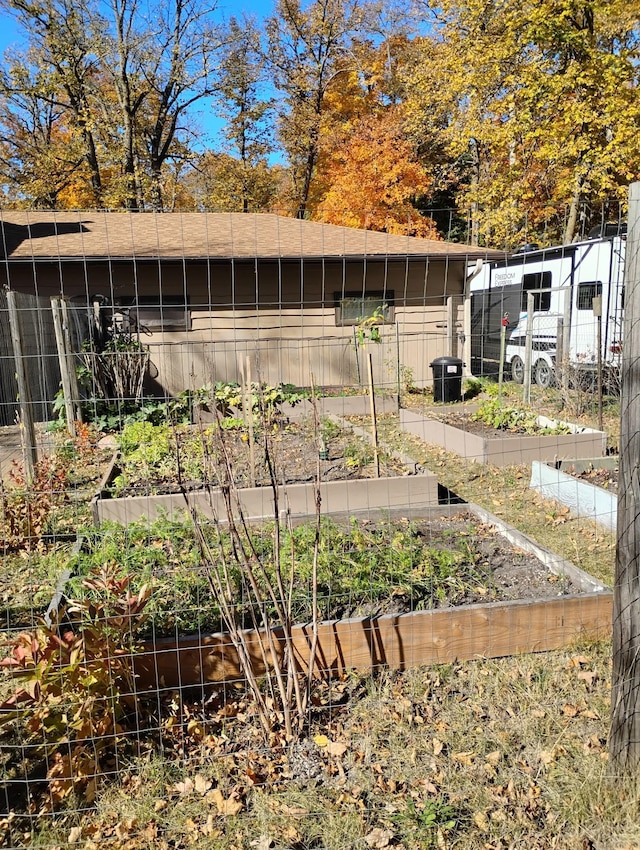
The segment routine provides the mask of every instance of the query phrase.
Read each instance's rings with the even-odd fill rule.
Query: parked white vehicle
[[[505,366],[515,382],[523,383],[524,377],[528,325],[531,320],[531,379],[545,388],[554,382],[558,352],[566,349],[568,366],[581,372],[594,372],[598,363],[598,319],[593,300],[599,297],[601,306],[602,366],[606,372],[618,372],[622,350],[623,282],[626,236],[618,234],[618,226],[615,235],[597,235],[580,243],[543,249],[528,246],[500,261],[493,261],[473,270],[470,276],[471,318],[471,368],[474,375],[496,374],[499,368],[501,327],[506,326]],[[530,292],[533,296],[534,313],[529,318],[527,306]]]

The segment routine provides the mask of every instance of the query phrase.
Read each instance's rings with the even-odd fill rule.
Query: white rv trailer
[[[602,369],[615,373],[619,368],[622,348],[623,290],[624,259],[626,239],[623,227],[615,226],[616,235],[598,236],[570,245],[541,249],[531,245],[498,261],[492,261],[473,271],[470,278],[471,314],[471,368],[474,375],[496,374],[499,368],[501,327],[504,320],[506,330],[505,371],[517,382],[523,382],[528,321],[527,306],[529,293],[533,293],[534,307],[531,329],[531,356],[532,380],[545,387],[554,381],[557,356],[563,345],[567,347],[569,366],[581,371],[594,371],[597,365],[597,317],[594,311],[594,298],[601,297]]]

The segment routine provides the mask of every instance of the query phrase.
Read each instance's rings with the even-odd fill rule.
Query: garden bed
[[[551,463],[533,462],[530,487],[544,496],[568,507],[577,515],[588,518],[602,526],[615,531],[617,526],[618,501],[617,496],[617,472],[619,464],[619,457],[610,456],[601,458],[568,459]],[[600,486],[601,482],[612,483],[610,489]]]
[[[417,465],[406,457],[390,450],[379,450],[380,477],[376,477],[375,455],[366,430],[353,427],[333,416],[326,416],[320,426],[325,452],[321,454],[318,441],[308,419],[292,423],[268,437],[275,478],[278,482],[278,501],[280,510],[287,510],[293,517],[313,514],[316,496],[316,480],[319,473],[323,514],[350,513],[380,508],[391,510],[409,505],[420,508],[438,504],[438,485],[436,476],[426,470],[417,474]],[[217,486],[216,472],[221,468],[211,460],[218,447],[193,463],[184,450],[181,455],[182,482],[177,474],[178,461],[162,462],[162,475],[156,474],[156,467],[148,463],[141,465],[139,478],[135,481],[130,472],[123,473],[121,455],[116,452],[92,502],[93,519],[96,524],[111,521],[127,524],[144,517],[152,521],[159,516],[177,517],[194,508],[203,517],[225,517],[224,495]],[[274,494],[261,443],[256,440],[254,460],[252,467],[246,432],[240,430],[223,433],[224,449],[244,515],[251,518],[274,517]],[[186,429],[181,433],[196,446],[204,437],[200,429]],[[252,468],[257,486],[248,486]]]
[[[568,423],[562,423],[542,417],[537,417],[541,430],[560,425],[566,428],[570,433],[547,434],[543,433],[530,435],[496,430],[472,421],[473,407],[461,407],[457,411],[447,411],[446,416],[456,415],[458,424],[454,426],[439,418],[440,414],[434,409],[433,413],[427,416],[405,409],[400,410],[400,422],[403,429],[430,444],[436,445],[470,460],[497,466],[517,465],[534,461],[554,461],[558,458],[569,458],[579,456],[600,456],[606,453],[606,434],[601,431]]]
[[[411,519],[431,542],[463,539],[472,547],[481,539],[476,563],[477,575],[467,579],[467,587],[462,597],[433,594],[432,599],[390,582],[384,599],[336,601],[346,614],[360,610],[364,614],[320,621],[317,625],[318,649],[315,672],[339,675],[350,669],[404,668],[417,665],[443,663],[480,656],[491,657],[559,648],[580,637],[595,638],[609,634],[611,618],[611,594],[596,580],[477,506],[461,505],[427,509]],[[226,633],[205,634],[201,630],[197,636],[158,639],[146,645],[146,653],[134,659],[142,688],[187,686],[238,679],[241,675],[235,650]],[[307,665],[314,626],[301,624],[293,628],[294,649],[302,670]],[[256,672],[264,671],[265,658],[259,631],[246,631]],[[275,631],[278,653],[282,652],[283,636]],[[452,587],[460,586],[453,572]],[[418,603],[425,610],[413,610]]]

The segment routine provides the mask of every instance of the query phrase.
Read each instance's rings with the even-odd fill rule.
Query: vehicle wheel
[[[515,383],[522,384],[524,380],[524,364],[522,360],[519,356],[514,356],[511,362],[511,373],[512,379]]]
[[[534,367],[534,375],[535,381],[540,387],[547,388],[552,385],[554,378],[554,374],[552,369],[546,361],[541,359],[537,361]]]

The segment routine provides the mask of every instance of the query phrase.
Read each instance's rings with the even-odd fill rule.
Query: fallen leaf
[[[374,828],[364,839],[370,848],[385,848],[389,845],[393,836],[392,831],[388,829]]]
[[[218,829],[214,826],[214,818],[212,814],[209,814],[206,822],[201,828],[202,833],[207,836],[213,838],[217,838],[222,835],[222,831]]]
[[[325,735],[319,734],[315,735],[313,739],[317,746],[323,748],[327,747],[330,742],[328,737]]]
[[[492,765],[496,765],[502,758],[502,754],[500,750],[495,750],[485,755],[485,760]]]
[[[562,706],[562,713],[566,716],[572,718],[578,715],[580,709],[576,705],[570,704],[566,704]]]
[[[187,733],[195,738],[200,739],[204,736],[205,732],[203,724],[198,720],[193,719],[188,722],[187,728]]]
[[[296,806],[291,806],[284,803],[280,803],[280,808],[282,812],[290,817],[297,818],[301,818],[305,817],[309,814],[309,810],[307,808]]]
[[[227,816],[232,816],[237,814],[243,809],[243,803],[232,795],[226,800],[219,788],[209,792],[206,796],[207,801],[214,803],[220,815]]]
[[[453,753],[452,759],[457,762],[464,765],[469,766],[473,763],[476,753],[472,751],[467,752]]]
[[[338,757],[342,756],[346,752],[348,748],[346,744],[339,742],[335,742],[329,741],[327,747],[328,752],[332,755]]]
[[[188,778],[182,782],[176,783],[173,787],[173,791],[177,793],[181,796],[186,796],[193,792],[194,788],[194,782]]]
[[[195,776],[195,789],[197,793],[203,796],[211,789],[212,785],[212,781],[206,777],[200,774]]]
[[[572,656],[569,662],[569,666],[579,667],[590,662],[590,659],[583,655],[575,655],[577,656]]]
[[[578,679],[585,681],[587,688],[591,688],[595,679],[597,679],[597,673],[594,671],[580,671],[577,675]]]
[[[128,838],[131,832],[137,829],[138,823],[136,818],[129,818],[116,824],[115,829],[115,835],[120,840]]]
[[[74,845],[79,841],[82,836],[82,827],[74,827],[70,830],[67,841],[69,845]]]
[[[484,812],[476,812],[473,816],[473,822],[478,828],[481,832],[489,832],[489,822],[487,816]]]
[[[443,742],[436,738],[432,740],[433,751],[436,756],[442,753],[444,746]]]

